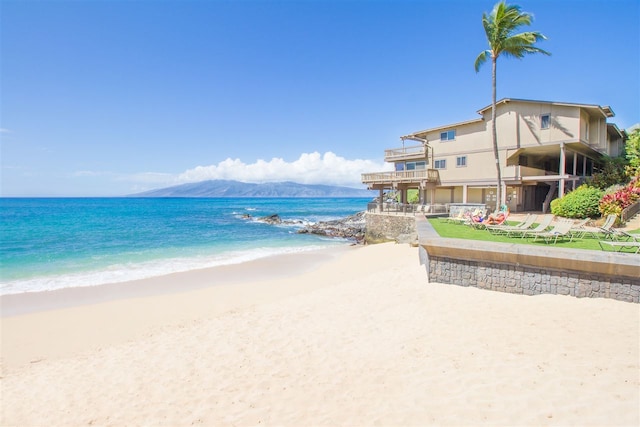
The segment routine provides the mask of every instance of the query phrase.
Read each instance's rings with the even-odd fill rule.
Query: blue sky
[[[2,168],[0,194],[4,196],[115,196],[202,179],[223,178],[254,182],[285,180],[359,186],[360,173],[382,170],[384,149],[401,146],[400,136],[414,131],[476,118],[476,111],[491,103],[490,63],[477,74],[472,66],[477,55],[487,47],[481,21],[482,12],[490,12],[495,1],[401,1],[169,1],[2,1],[0,13],[1,60],[0,161]],[[501,58],[498,65],[498,98],[505,97],[610,105],[617,115],[611,120],[624,129],[640,121],[640,32],[637,25],[640,14],[639,0],[529,0],[514,2],[536,17],[530,29],[544,33],[549,38],[539,46],[553,53],[551,57],[536,55],[520,60]]]

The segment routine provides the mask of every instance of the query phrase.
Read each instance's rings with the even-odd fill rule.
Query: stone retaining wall
[[[388,241],[399,241],[408,243],[417,239],[416,224],[414,214],[403,215],[403,214],[396,215],[367,212],[365,217],[366,223],[365,241],[368,243],[378,243]]]
[[[419,238],[421,264],[425,265],[429,281],[528,295],[545,294],[555,294],[579,297],[601,297],[636,303],[640,303],[640,257],[635,254],[566,249],[549,246],[538,246],[440,238],[425,218],[416,217],[416,227]]]
[[[543,294],[551,294],[568,295],[578,297],[595,297],[610,298],[630,302],[639,302],[640,292],[640,286],[636,280],[621,277],[613,278],[607,275],[566,271],[558,271],[503,264],[462,261],[449,258],[429,257],[429,281],[466,286],[473,286],[479,288],[511,293],[530,295]]]

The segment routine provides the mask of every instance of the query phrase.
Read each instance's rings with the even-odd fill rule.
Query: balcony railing
[[[385,162],[392,162],[401,160],[422,159],[427,159],[427,147],[423,145],[419,145],[385,150]]]
[[[367,204],[367,212],[383,214],[410,215],[419,214],[428,214],[440,216],[443,214],[447,215],[448,207],[446,204],[415,204],[385,203],[381,204],[377,202],[372,202]]]
[[[362,174],[362,182],[365,184],[373,184],[377,183],[381,184],[388,183],[417,182],[424,181],[435,182],[439,182],[439,171],[435,169],[419,169],[421,170],[400,171],[369,173]]]

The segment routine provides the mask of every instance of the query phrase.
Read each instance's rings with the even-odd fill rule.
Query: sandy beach
[[[2,331],[1,426],[161,425],[166,426],[206,425],[217,426],[277,425],[282,426],[408,426],[449,425],[534,426],[553,425],[636,426],[640,424],[640,305],[618,301],[547,295],[529,297],[428,282],[414,246],[382,244],[276,257],[252,263],[183,273],[126,284],[14,298],[2,298]]]

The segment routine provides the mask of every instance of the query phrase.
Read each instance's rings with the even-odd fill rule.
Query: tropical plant
[[[597,188],[586,185],[582,185],[574,190],[566,194],[561,198],[555,199],[550,203],[551,211],[553,215],[569,218],[591,218],[599,216],[599,203],[605,192]]]
[[[407,202],[410,204],[415,204],[419,203],[419,195],[418,190],[414,189],[410,189],[408,190],[407,191]]]
[[[627,175],[632,178],[640,175],[640,129],[635,129],[629,136],[625,144],[626,160],[627,158],[628,164],[626,170]]]
[[[614,191],[606,193],[599,202],[599,209],[603,216],[610,214],[617,214],[619,218],[624,209],[640,199],[640,176],[635,176],[628,185]]]
[[[628,181],[628,177],[625,171],[628,163],[623,157],[606,157],[602,164],[592,175],[585,180],[587,184],[604,190],[613,185],[620,184],[624,184]]]
[[[475,69],[477,73],[482,65],[491,58],[492,66],[492,110],[491,114],[492,128],[492,138],[497,176],[497,206],[502,202],[502,181],[496,130],[496,78],[497,60],[500,55],[521,59],[528,54],[541,53],[549,56],[550,53],[535,46],[536,42],[547,39],[544,35],[538,32],[527,32],[515,33],[520,27],[530,25],[534,16],[521,10],[519,5],[507,5],[504,0],[495,5],[490,15],[483,13],[482,22],[490,49],[482,51],[475,61]]]

